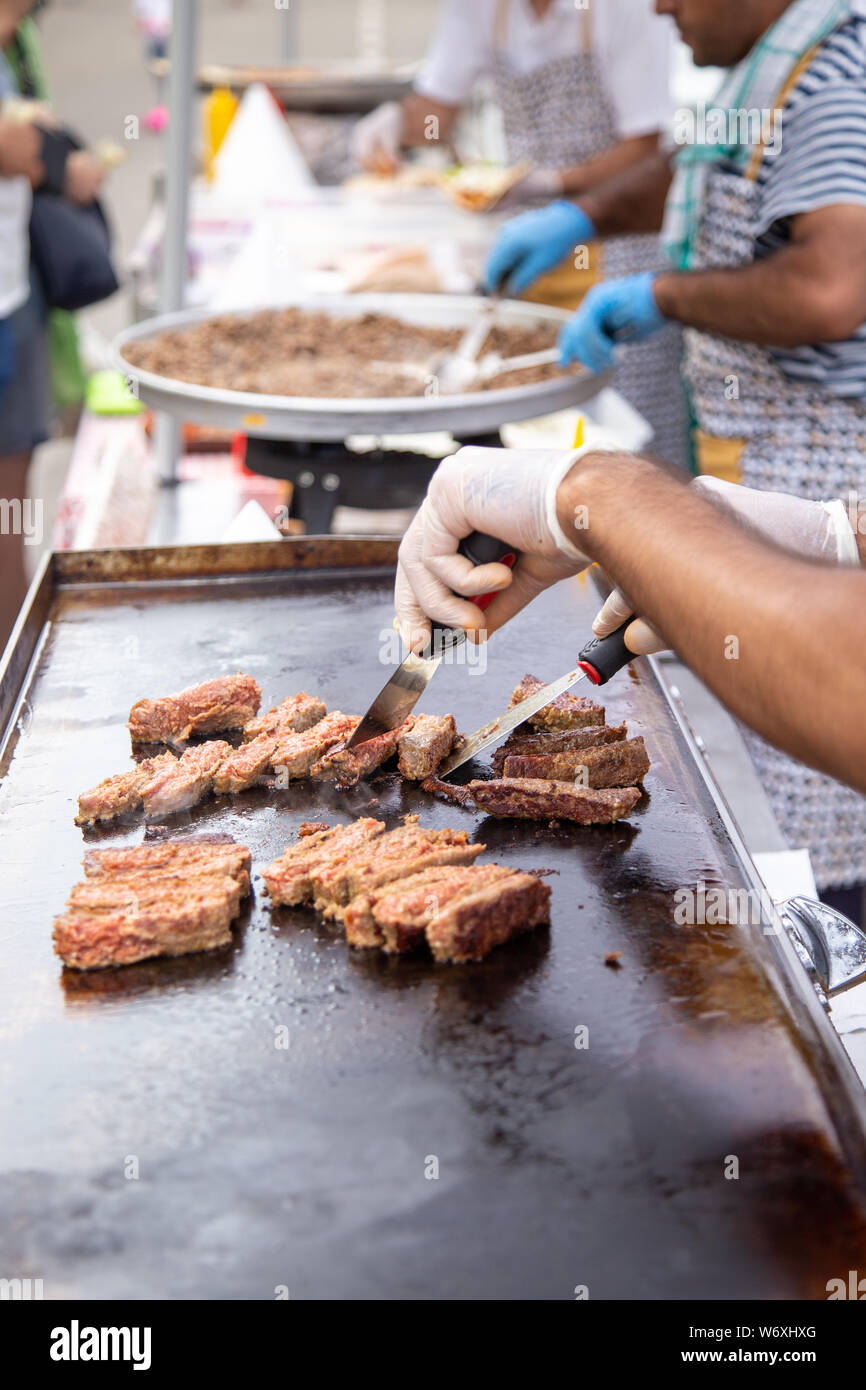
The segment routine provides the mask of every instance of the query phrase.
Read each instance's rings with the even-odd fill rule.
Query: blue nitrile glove
[[[0,323],[0,396],[2,396],[5,388],[14,375],[16,354],[14,334],[8,319],[2,319]]]
[[[591,220],[579,206],[565,200],[558,200],[541,209],[524,212],[505,223],[487,259],[482,283],[487,293],[502,289],[512,295],[522,293],[538,278],[555,267],[578,246],[596,238],[596,230]]]
[[[616,344],[642,341],[662,327],[665,322],[656,302],[653,290],[655,272],[644,273],[608,281],[595,286],[588,292],[580,307],[562,330],[559,337],[560,365],[565,366],[577,360],[596,374],[614,366]]]

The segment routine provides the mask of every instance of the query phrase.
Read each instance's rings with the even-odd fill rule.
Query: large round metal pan
[[[211,311],[188,310],[147,320],[120,333],[112,345],[117,365],[146,404],[189,420],[267,438],[332,441],[359,434],[376,435],[448,430],[460,439],[495,430],[505,423],[532,418],[577,405],[596,395],[608,378],[579,372],[524,386],[455,395],[384,398],[311,398],[268,395],[217,389],[156,375],[135,367],[124,356],[129,344],[148,339],[167,329],[180,329],[214,316]],[[390,315],[410,323],[432,327],[461,328],[469,324],[486,302],[480,297],[430,294],[298,295],[292,305],[347,319],[372,312]],[[498,311],[498,323],[525,326],[548,323],[557,327],[568,318],[568,311],[516,301],[502,301]]]

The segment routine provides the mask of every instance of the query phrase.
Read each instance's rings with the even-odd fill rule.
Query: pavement
[[[163,138],[146,133],[140,119],[157,95],[145,66],[142,43],[131,22],[131,6],[120,0],[53,0],[41,19],[47,70],[56,112],[91,143],[108,137],[123,147],[127,159],[112,175],[106,193],[121,267],[132,249],[151,205],[155,180],[163,166]],[[302,61],[354,59],[361,44],[380,46],[389,61],[408,62],[420,56],[435,22],[437,7],[428,0],[382,0],[382,4],[359,4],[357,0],[292,0],[292,16]],[[688,719],[705,747],[707,760],[752,852],[781,849],[784,843],[734,724],[712,695],[680,664],[667,666],[667,678],[679,688]],[[205,62],[272,62],[281,60],[285,13],[270,0],[199,0],[199,59]],[[860,986],[836,1002],[833,1017],[862,1077],[866,1080],[866,986]],[[34,491],[45,498],[49,516],[59,493],[71,449],[67,440],[45,445],[35,461]],[[124,291],[105,304],[82,315],[89,339],[97,346],[130,322],[130,299]],[[376,11],[385,15],[384,29],[376,30]]]

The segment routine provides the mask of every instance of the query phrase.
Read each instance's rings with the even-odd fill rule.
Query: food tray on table
[[[145,828],[136,821],[83,835],[73,822],[77,793],[130,763],[127,716],[135,700],[241,669],[261,682],[264,708],[300,689],[320,696],[330,707],[361,713],[389,670],[395,542],[363,538],[302,539],[246,545],[72,553],[50,556],[32,590],[0,677],[4,743],[0,773],[0,828],[7,860],[0,934],[0,1025],[5,1060],[0,1120],[1,1240],[8,1268],[43,1278],[45,1296],[270,1299],[281,1285],[295,1298],[572,1298],[580,1285],[594,1298],[826,1298],[826,1280],[864,1266],[864,1106],[859,1082],[778,924],[677,926],[676,892],[701,882],[728,890],[756,889],[755,875],[690,739],[648,663],[638,661],[602,691],[609,719],[645,736],[653,763],[643,800],[627,821],[595,827],[500,820],[436,801],[387,770],[345,792],[310,782],[212,799],[172,820],[172,835],[226,832],[253,851],[253,893],[226,948],[88,973],[64,970],[52,952],[51,922],[79,874],[84,847],[141,844]],[[552,923],[496,950],[480,964],[454,966],[354,950],[309,910],[269,909],[260,872],[295,836],[300,823],[375,815],[391,825],[416,812],[425,826],[467,828],[499,864],[543,871],[552,890]],[[420,708],[453,715],[467,733],[501,710],[524,671],[552,680],[586,639],[597,595],[579,579],[551,590],[489,644],[486,667],[443,663]],[[725,1179],[731,1154],[739,1160],[739,1180]],[[125,1176],[134,1155],[140,1181]]]
[[[141,322],[119,334],[112,345],[116,364],[148,405],[188,419],[271,439],[343,440],[352,435],[377,435],[449,430],[459,439],[486,434],[509,422],[534,418],[579,405],[595,396],[608,382],[608,375],[595,376],[585,371],[569,371],[536,382],[458,394],[425,394],[421,383],[418,395],[374,398],[304,397],[229,390],[171,378],[131,365],[125,349],[162,333],[189,327],[215,317],[209,310],[186,310]],[[328,294],[297,296],[291,307],[325,313],[344,320],[378,313],[413,325],[442,329],[463,329],[473,322],[486,302],[477,296],[398,294]],[[515,327],[561,326],[570,316],[562,309],[517,301],[502,301],[497,310],[497,324]],[[245,317],[252,310],[220,317]]]

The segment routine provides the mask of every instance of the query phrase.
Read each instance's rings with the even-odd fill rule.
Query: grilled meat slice
[[[337,710],[327,715],[313,727],[303,732],[292,732],[280,734],[278,743],[271,760],[271,764],[277,776],[285,780],[304,778],[316,762],[320,761],[334,745],[346,742],[360,721],[359,717],[347,716]]]
[[[549,754],[565,753],[622,741],[628,738],[626,723],[615,726],[591,726],[581,729],[538,731],[527,732],[522,724],[493,753],[491,764],[497,776],[501,776],[506,758],[510,756],[541,756]]]
[[[509,875],[509,870],[496,865],[451,865],[425,870],[351,900],[346,909],[344,919],[348,943],[357,947],[382,947],[387,953],[401,954],[423,944],[427,925],[442,907],[464,891]]]
[[[146,782],[142,789],[142,797],[145,813],[149,818],[185,810],[197,804],[212,792],[216,774],[220,765],[232,752],[231,746],[223,740],[214,740],[190,748],[171,766],[159,771]]]
[[[605,722],[605,709],[591,700],[566,691],[540,710],[526,722],[538,729],[572,729],[590,726],[603,726]],[[541,689],[547,683],[534,676],[526,674],[514,690],[508,708],[520,703]]]
[[[237,881],[242,895],[246,896],[250,890],[251,853],[248,849],[228,838],[213,837],[193,837],[178,841],[156,841],[132,847],[93,849],[84,854],[84,868],[87,879],[100,879],[160,871],[180,875],[201,872],[225,873]]]
[[[302,732],[314,726],[325,716],[326,708],[324,702],[303,692],[287,698],[269,711],[249,721],[244,728],[243,737],[246,742],[264,736],[292,732]]]
[[[341,745],[334,747],[310,768],[310,779],[318,781],[332,781],[343,787],[354,785],[390,758],[395,752],[401,735],[409,729],[414,721],[411,717],[396,729],[374,737],[350,749]]]
[[[181,874],[163,870],[148,870],[130,874],[88,879],[74,887],[67,902],[67,910],[90,913],[142,908],[173,901],[185,903],[209,900],[225,903],[232,919],[240,912],[241,886],[238,880],[226,873],[188,870]]]
[[[264,735],[242,744],[239,748],[232,750],[217,770],[213,786],[214,794],[231,793],[239,793],[254,786],[270,766],[271,758],[277,746],[277,738],[273,735]]]
[[[403,730],[398,742],[398,770],[404,778],[420,781],[433,776],[442,760],[450,753],[458,737],[454,715],[438,716],[422,714],[415,717],[413,725]]]
[[[78,812],[75,818],[75,824],[85,826],[108,820],[139,809],[142,804],[143,787],[155,776],[171,768],[178,760],[172,753],[166,753],[155,758],[145,760],[127,772],[107,778],[90,791],[82,794],[78,800]]]
[[[468,863],[484,850],[485,845],[469,844],[467,832],[448,829],[438,831],[426,830],[417,825],[417,816],[405,817],[404,825],[383,835],[347,860],[315,871],[312,876],[315,893],[314,905],[325,917],[340,920],[349,901],[360,893],[367,893],[387,883],[439,865]]]
[[[535,778],[569,781],[574,780],[583,786],[592,788],[629,787],[639,785],[651,767],[642,736],[631,739],[599,747],[537,756],[512,755],[505,759],[503,773],[506,778]]]
[[[432,776],[424,780],[421,784],[421,789],[435,796],[439,799],[463,806],[472,806],[472,797],[466,785],[450,783],[436,776]]]
[[[223,946],[231,941],[229,907],[213,901],[175,901],[171,904],[155,904],[132,911],[122,908],[114,912],[73,911],[57,917],[54,926],[54,950],[67,967],[88,969],[129,964],[151,957],[165,955],[173,956]]]
[[[596,789],[581,787],[567,781],[503,778],[489,781],[472,781],[468,785],[476,805],[492,816],[548,820],[572,820],[582,824],[611,823],[629,813],[640,799],[641,791],[638,787]]]
[[[270,896],[275,905],[296,905],[311,901],[315,893],[314,880],[316,874],[330,868],[341,868],[361,848],[384,832],[385,823],[369,818],[363,818],[351,824],[341,824],[304,834],[296,844],[289,846],[281,857],[270,864],[262,873]]]
[[[427,939],[436,961],[458,963],[480,960],[495,947],[518,935],[549,921],[550,888],[533,875],[516,871],[504,878],[466,890],[443,905],[426,926]]]
[[[244,727],[258,711],[261,699],[261,689],[252,677],[239,673],[234,676],[222,677],[193,686],[173,695],[139,701],[132,707],[128,726],[133,742],[162,742],[187,739],[193,733],[209,733]]]

